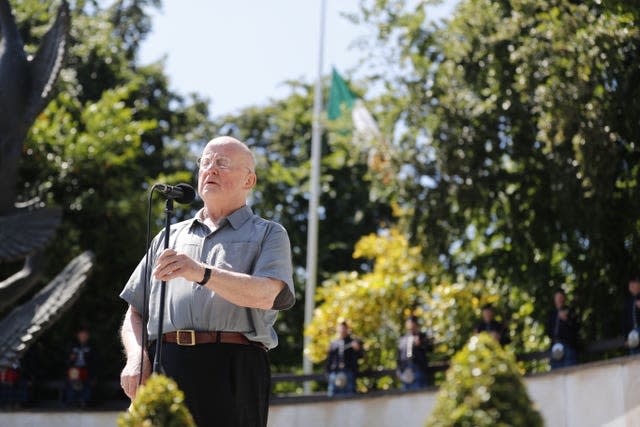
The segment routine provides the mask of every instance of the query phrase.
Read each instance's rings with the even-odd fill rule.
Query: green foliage
[[[438,393],[436,405],[426,425],[430,427],[461,426],[519,426],[526,427],[543,426],[543,421],[539,412],[534,409],[521,378],[513,357],[507,352],[488,334],[483,333],[471,338],[465,347],[456,354],[446,375],[446,381],[441,387]]]
[[[371,235],[363,237],[356,246],[354,256],[374,259],[373,270],[362,274],[341,272],[324,282],[317,292],[317,298],[321,302],[316,309],[313,319],[305,333],[312,338],[310,346],[304,350],[311,360],[317,363],[325,359],[330,342],[333,338],[338,324],[342,318],[347,319],[355,335],[363,340],[366,356],[362,364],[362,369],[374,369],[394,367],[396,355],[395,349],[398,337],[402,334],[406,308],[418,305],[421,294],[418,288],[426,280],[425,270],[421,263],[419,248],[410,247],[406,239],[394,228],[381,236]],[[391,385],[388,380],[384,380],[376,386],[385,389]],[[360,388],[365,389],[374,385],[361,382]]]
[[[620,307],[630,272],[640,261],[640,186],[639,118],[640,114],[640,32],[637,22],[640,10],[636,2],[578,2],[567,0],[461,0],[450,19],[437,23],[428,22],[430,1],[361,1],[362,12],[353,19],[369,27],[376,37],[370,46],[373,82],[384,89],[375,107],[383,129],[395,136],[392,162],[401,173],[395,175],[393,184],[377,182],[377,194],[397,203],[404,213],[400,220],[404,231],[423,248],[425,259],[441,262],[449,274],[502,281],[525,291],[535,298],[535,317],[543,318],[548,309],[552,289],[563,285],[573,297],[579,312],[591,329],[583,331],[588,340],[619,334],[618,317],[609,315],[612,306]]]
[[[163,375],[153,374],[138,391],[134,400],[128,411],[120,415],[117,422],[119,427],[195,427],[195,423],[189,411],[184,402],[184,395],[173,380]]]
[[[505,324],[511,341],[506,348],[517,354],[546,350],[550,342],[545,335],[544,323],[536,320],[534,316],[534,299],[521,289],[491,279],[467,281],[460,275],[454,283],[444,278],[429,292],[425,292],[424,301],[424,323],[431,332],[436,345],[434,350],[438,359],[449,359],[461,348],[472,334],[474,326],[479,322],[482,305],[490,304],[496,309],[496,320]],[[520,364],[520,368],[529,372],[543,371],[548,369],[548,362],[534,361]]]
[[[319,363],[324,360],[340,319],[348,319],[354,333],[363,340],[366,354],[361,368],[375,370],[395,367],[397,341],[404,332],[404,321],[409,314],[418,315],[436,344],[431,360],[447,360],[465,344],[480,317],[481,307],[487,303],[493,304],[500,320],[507,325],[511,339],[510,350],[519,353],[543,350],[549,346],[544,334],[543,326],[532,317],[534,305],[531,298],[526,292],[494,280],[468,281],[461,276],[452,281],[438,266],[424,262],[420,248],[409,244],[407,238],[397,229],[393,228],[363,237],[355,246],[354,259],[370,259],[373,267],[362,272],[341,272],[324,282],[317,294],[319,302],[312,322],[305,332],[312,338],[310,346],[305,351],[313,362]],[[361,391],[372,387],[387,388],[393,384],[386,378],[375,384],[363,380],[359,381]],[[521,366],[531,370],[545,369],[545,364],[534,363]]]

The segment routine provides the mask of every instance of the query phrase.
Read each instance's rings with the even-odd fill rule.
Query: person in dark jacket
[[[625,304],[624,311],[624,335],[627,339],[626,343],[629,349],[630,355],[640,354],[640,277],[635,276],[630,279],[628,285],[628,289],[630,294]]]
[[[555,292],[553,299],[554,308],[549,315],[546,326],[546,330],[547,334],[551,340],[550,356],[552,369],[576,365],[577,361],[578,335],[579,325],[572,310],[566,304],[566,294],[561,290]]]
[[[406,334],[400,337],[398,344],[397,367],[397,373],[402,385],[402,390],[410,390],[422,388],[428,385],[429,379],[428,354],[434,349],[431,341],[425,333],[420,331],[419,322],[417,316],[411,316],[405,321]]]
[[[95,381],[94,362],[95,355],[92,347],[90,344],[90,333],[86,327],[81,327],[77,332],[76,337],[76,341],[70,349],[67,370],[67,377],[65,394],[66,402],[69,404],[85,407],[91,399],[92,389]]]
[[[495,320],[495,312],[493,306],[490,304],[486,304],[482,307],[481,316],[481,320],[474,329],[474,333],[477,334],[483,332],[489,333],[502,345],[510,344],[510,339],[508,335],[508,331],[505,325]]]
[[[351,335],[347,321],[341,321],[338,325],[337,332],[339,337],[330,343],[326,365],[326,372],[328,376],[328,396],[353,394],[356,390],[356,380],[358,373],[358,360],[363,357],[363,351],[362,342]]]

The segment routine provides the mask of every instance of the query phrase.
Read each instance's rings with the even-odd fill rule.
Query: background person
[[[428,354],[434,349],[431,341],[425,333],[420,331],[419,322],[417,316],[410,316],[405,323],[406,332],[398,341],[397,372],[403,390],[409,390],[422,388],[428,385],[429,379]]]
[[[640,343],[638,343],[634,336],[633,331],[640,336],[640,277],[633,277],[629,280],[628,285],[629,295],[625,304],[624,313],[624,335],[627,339],[627,345],[631,355],[640,354]]]
[[[65,383],[65,399],[66,403],[83,407],[87,405],[91,398],[95,375],[94,368],[95,368],[94,359],[94,352],[90,343],[90,333],[86,327],[81,327],[76,334],[76,340],[69,352],[67,371],[67,377]]]
[[[347,321],[342,320],[338,325],[337,330],[338,338],[334,340],[330,343],[326,365],[326,370],[328,377],[328,396],[352,394],[356,392],[356,380],[358,373],[358,360],[362,358],[364,354],[361,341],[352,337]]]
[[[579,332],[578,323],[572,311],[566,304],[566,294],[560,290],[554,293],[554,307],[547,320],[546,329],[547,334],[551,340],[551,355],[550,360],[552,369],[576,365],[577,361],[578,334]],[[558,343],[560,346],[555,347]]]
[[[510,344],[510,339],[508,335],[508,331],[504,324],[495,320],[495,312],[493,306],[490,304],[485,304],[481,310],[481,319],[474,329],[474,333],[477,334],[483,332],[489,333],[491,335],[502,345]]]

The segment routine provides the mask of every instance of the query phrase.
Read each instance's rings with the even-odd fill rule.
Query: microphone
[[[166,197],[170,199],[173,199],[177,202],[183,204],[190,204],[195,198],[196,193],[193,187],[185,183],[181,183],[175,186],[163,184],[156,183],[152,188],[158,191]]]

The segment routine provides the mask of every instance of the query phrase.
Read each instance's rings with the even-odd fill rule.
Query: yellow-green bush
[[[304,353],[316,364],[325,360],[330,341],[335,338],[336,328],[341,318],[348,319],[354,334],[364,341],[365,357],[361,362],[361,370],[377,370],[396,367],[397,340],[404,332],[404,321],[409,314],[417,315],[436,343],[431,360],[447,360],[465,345],[480,317],[482,304],[491,303],[496,308],[499,319],[507,325],[512,343],[508,347],[516,353],[537,351],[549,348],[542,324],[533,318],[534,300],[529,294],[508,283],[487,278],[472,280],[462,277],[451,278],[436,264],[425,261],[419,247],[412,246],[407,238],[396,227],[363,237],[356,245],[353,256],[371,264],[361,272],[344,272],[335,274],[317,290],[318,307],[305,333],[311,340]],[[395,386],[390,378],[383,378],[374,382],[361,377],[358,381],[359,392],[374,388],[386,389]],[[521,363],[528,371],[546,370],[546,362]]]
[[[121,414],[117,421],[119,427],[196,427],[191,415],[184,403],[184,395],[173,380],[163,375],[153,374],[138,391],[129,411]]]
[[[313,339],[304,352],[315,364],[325,360],[330,341],[335,338],[336,328],[342,317],[348,319],[354,334],[363,340],[365,349],[365,357],[361,362],[362,369],[373,369],[390,368],[395,366],[397,338],[404,333],[403,329],[404,319],[407,315],[406,308],[418,304],[421,293],[417,286],[426,279],[427,266],[422,265],[419,248],[411,247],[407,239],[396,229],[391,229],[378,235],[373,234],[363,237],[355,247],[354,258],[371,259],[375,260],[371,271],[360,274],[356,272],[348,272],[338,273],[324,283],[317,291],[317,299],[321,302],[314,313],[314,318],[304,333]],[[367,379],[360,378],[358,382],[358,389],[362,392],[374,387],[385,389],[392,386],[392,380],[388,378],[379,379],[375,385]]]
[[[434,411],[427,423],[427,427],[472,426],[483,427],[505,427],[509,426],[530,427],[543,427],[543,420],[539,412],[534,408],[522,381],[514,357],[507,352],[488,334],[484,333],[470,339],[463,349],[455,355],[446,376],[446,380],[441,386]]]

